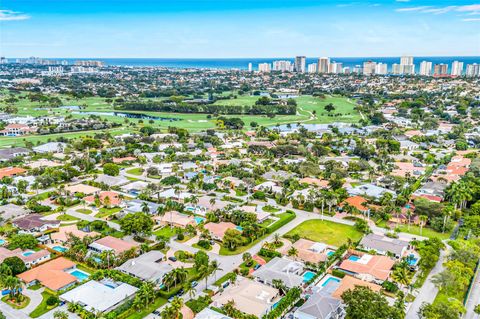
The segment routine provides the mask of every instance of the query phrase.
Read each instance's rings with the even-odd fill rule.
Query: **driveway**
[[[44,290],[43,286],[42,288],[41,288],[37,290],[32,290],[24,288],[23,293],[30,298],[30,302],[28,306],[20,310],[24,313],[28,315],[42,302],[43,298],[41,294]]]
[[[474,309],[477,304],[480,304],[480,266],[474,277],[474,281],[471,290],[469,297],[466,304],[466,309],[467,309],[466,313],[464,317],[466,319],[479,319],[480,315],[475,314]]]
[[[406,314],[405,319],[419,319],[418,312],[423,303],[432,303],[434,300],[438,292],[438,288],[435,286],[431,280],[433,276],[445,270],[443,264],[445,259],[448,254],[449,246],[445,250],[440,251],[440,256],[435,267],[431,271],[426,280],[423,286],[421,287],[419,292],[414,301],[411,305]]]

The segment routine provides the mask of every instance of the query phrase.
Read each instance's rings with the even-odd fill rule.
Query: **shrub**
[[[181,233],[177,235],[177,239],[180,240],[184,240],[185,237],[183,233]]]
[[[51,297],[50,295],[46,301],[47,306],[52,306],[56,305],[59,301],[58,297],[53,295],[51,295]]]
[[[270,250],[265,248],[261,248],[259,252],[259,255],[264,257],[271,258],[277,257],[281,257],[281,253],[280,253],[276,251]]]
[[[346,274],[342,271],[335,269],[332,270],[332,275],[339,278],[344,278]]]
[[[199,240],[197,244],[199,246],[205,249],[210,249],[211,247],[210,242],[207,240]]]

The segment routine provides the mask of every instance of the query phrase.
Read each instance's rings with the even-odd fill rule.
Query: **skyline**
[[[278,58],[295,55],[349,57],[389,57],[407,54],[417,56],[480,56],[480,5],[467,1],[444,1],[441,6],[430,0],[398,0],[369,2],[325,1],[319,4],[309,0],[297,1],[288,0],[280,2],[269,0],[258,2],[252,0],[240,1],[205,0],[201,1],[179,1],[175,2],[143,0],[134,2],[129,0],[117,1],[89,1],[85,2],[46,0],[39,7],[38,2],[29,0],[20,1],[4,0],[0,12],[0,55],[18,58],[37,56],[48,58],[232,58]]]

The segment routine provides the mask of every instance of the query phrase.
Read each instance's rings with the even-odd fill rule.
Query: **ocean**
[[[119,66],[146,67],[151,67],[155,66],[173,68],[190,68],[213,69],[240,69],[244,70],[248,69],[248,64],[252,62],[253,70],[257,68],[259,63],[271,63],[276,60],[288,60],[293,62],[295,58],[226,58],[222,59],[218,58],[179,58],[181,59],[173,58],[81,58],[71,59],[55,58],[55,60],[66,60],[72,63],[76,60],[99,60],[105,62],[106,65]],[[469,64],[476,63],[480,64],[480,56],[449,56],[442,57],[436,56],[426,57],[414,57],[415,69],[418,72],[421,61],[430,61],[434,64],[444,63],[449,65],[449,70],[453,61],[460,61],[464,62],[464,68]],[[387,63],[389,70],[392,64],[400,62],[400,57],[331,57],[329,60],[343,63],[343,66],[352,68],[358,65],[363,65],[363,62],[371,60],[376,62]],[[317,63],[318,58],[306,58],[306,64]]]

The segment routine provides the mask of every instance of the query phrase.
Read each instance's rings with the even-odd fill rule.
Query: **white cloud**
[[[480,21],[480,18],[464,18],[466,19],[462,19],[462,21],[467,22],[476,22]]]
[[[417,7],[413,7],[401,8],[395,10],[398,12],[425,12],[423,11],[432,7],[428,6],[419,6]]]
[[[20,12],[16,12],[11,10],[0,10],[0,21],[11,21],[26,20],[30,18],[30,16]]]

